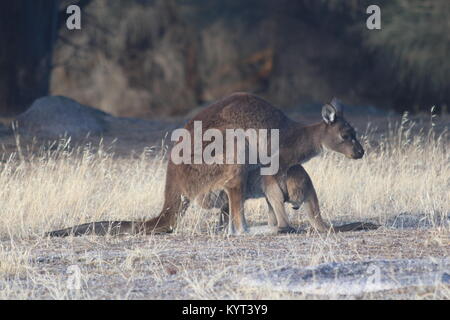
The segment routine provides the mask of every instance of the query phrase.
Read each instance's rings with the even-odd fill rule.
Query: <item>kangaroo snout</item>
[[[361,159],[364,155],[364,149],[360,148],[360,149],[354,151],[352,155],[352,158],[355,159]]]

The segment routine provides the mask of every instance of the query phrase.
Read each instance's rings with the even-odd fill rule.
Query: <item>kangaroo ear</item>
[[[323,119],[326,124],[332,124],[336,119],[336,112],[335,108],[331,105],[329,104],[325,104],[322,108],[322,117]]]
[[[330,104],[335,110],[336,111],[336,115],[340,117],[343,117],[343,112],[344,107],[341,101],[335,97],[331,100]]]

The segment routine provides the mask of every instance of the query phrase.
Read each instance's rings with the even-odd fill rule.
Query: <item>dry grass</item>
[[[64,141],[55,148],[43,148],[30,159],[24,159],[18,152],[3,162],[0,173],[0,200],[2,204],[0,235],[0,298],[47,298],[60,299],[83,298],[270,298],[312,298],[302,294],[252,288],[240,285],[237,274],[270,269],[287,265],[301,267],[327,262],[339,262],[352,260],[448,257],[450,245],[448,218],[450,213],[450,175],[447,132],[436,133],[415,131],[414,125],[405,118],[402,124],[393,127],[380,138],[368,129],[363,139],[368,153],[362,160],[352,161],[335,154],[326,154],[305,164],[316,187],[324,217],[333,222],[370,221],[380,223],[383,227],[376,231],[330,235],[300,234],[280,236],[263,235],[228,238],[213,231],[218,215],[193,206],[184,216],[175,234],[165,236],[47,239],[41,235],[46,231],[91,221],[140,219],[155,216],[162,206],[165,169],[163,157],[149,157],[145,152],[138,158],[118,158],[101,147],[94,154],[89,146],[69,149]],[[449,287],[440,284],[435,287],[367,295],[363,298],[405,297],[410,298],[450,298]],[[251,200],[246,203],[246,215],[251,225],[265,223],[267,210],[262,200]],[[73,264],[81,268],[81,290],[67,289],[67,268]],[[291,219],[295,225],[306,225],[303,215],[289,209]]]

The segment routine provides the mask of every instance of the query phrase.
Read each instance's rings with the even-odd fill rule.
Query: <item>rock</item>
[[[83,105],[69,98],[61,96],[47,96],[35,100],[29,109],[17,117],[18,130],[20,134],[35,136],[39,138],[57,139],[65,135],[76,139],[85,138],[88,134],[97,135],[102,133],[105,129],[106,125],[105,120],[110,117],[108,114],[88,106]]]

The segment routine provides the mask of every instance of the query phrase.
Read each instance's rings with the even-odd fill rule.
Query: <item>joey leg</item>
[[[273,176],[266,176],[265,181],[265,192],[267,201],[269,208],[269,224],[271,219],[273,224],[273,217],[271,217],[271,212],[274,212],[276,218],[277,224],[278,232],[283,233],[289,232],[293,232],[296,230],[290,226],[288,217],[285,211],[284,203],[285,199],[283,192]]]

